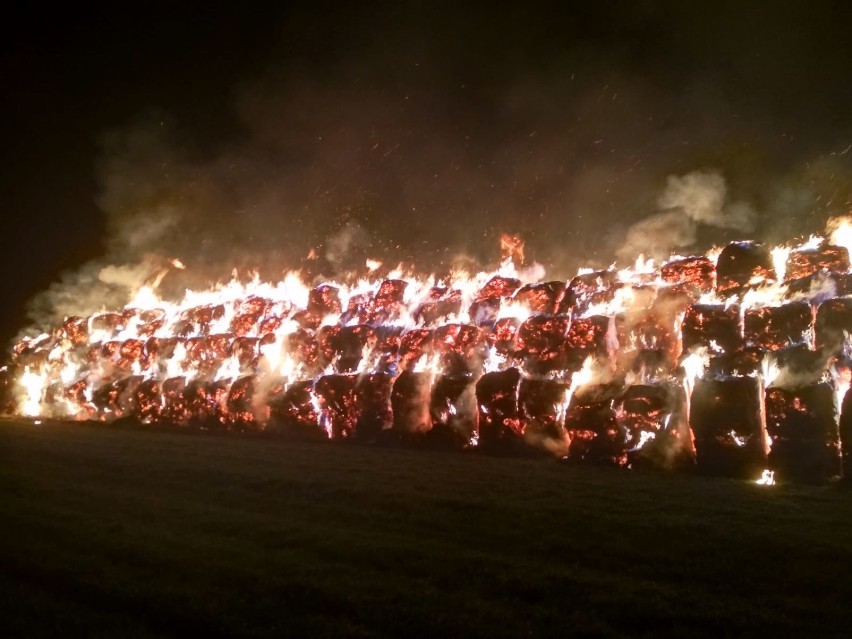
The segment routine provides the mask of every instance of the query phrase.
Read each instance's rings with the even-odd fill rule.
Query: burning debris
[[[518,237],[503,237],[504,261],[496,272],[437,279],[410,277],[399,271],[349,284],[329,282],[307,287],[293,273],[276,283],[234,281],[172,302],[160,299],[146,287],[123,308],[86,317],[69,317],[49,333],[22,339],[0,378],[4,411],[31,416],[107,422],[122,419],[200,429],[267,430],[303,436],[373,442],[390,438],[460,448],[476,446],[493,451],[545,450],[569,461],[620,466],[695,467],[704,472],[742,477],[821,481],[841,474],[841,444],[852,430],[845,392],[852,374],[852,309],[849,252],[834,236],[831,242],[815,237],[799,246],[771,249],[756,242],[735,242],[721,249],[717,256],[675,256],[658,268],[640,260],[634,269],[584,270],[570,280],[528,281],[511,260],[523,261],[523,244]],[[378,261],[370,267],[371,278],[382,268]]]

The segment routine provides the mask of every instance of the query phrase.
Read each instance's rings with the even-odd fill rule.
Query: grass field
[[[555,461],[286,441],[255,437],[187,434],[73,425],[0,421],[0,637],[262,636],[543,636],[850,636],[852,625],[852,490],[843,486],[778,486],[769,488],[723,479],[571,467]]]

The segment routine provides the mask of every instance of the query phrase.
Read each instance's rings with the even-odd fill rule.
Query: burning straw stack
[[[752,241],[726,245],[716,260],[702,256],[673,259],[658,269],[586,271],[567,282],[525,283],[511,271],[458,284],[389,278],[356,290],[326,283],[305,291],[300,303],[272,286],[197,304],[170,305],[69,318],[50,334],[20,342],[3,381],[8,407],[25,414],[108,421],[123,419],[196,428],[263,429],[341,440],[398,441],[503,452],[546,450],[570,461],[621,466],[696,467],[703,472],[753,478],[766,468],[787,479],[818,481],[840,475],[841,437],[852,439],[852,399],[843,399],[852,370],[846,347],[852,324],[848,251],[842,247],[815,241],[780,254]]]

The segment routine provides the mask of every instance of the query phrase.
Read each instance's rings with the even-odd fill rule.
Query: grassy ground
[[[781,486],[765,488],[730,480],[569,467],[555,461],[283,441],[251,437],[200,435],[55,424],[36,425],[0,421],[0,636],[484,636],[598,635],[693,636],[849,636],[852,627],[852,490],[842,486]]]

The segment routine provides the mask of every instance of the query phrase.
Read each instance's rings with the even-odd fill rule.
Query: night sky
[[[494,260],[501,231],[522,233],[530,256],[561,276],[583,263],[608,264],[634,223],[658,212],[668,177],[706,170],[723,176],[728,200],[744,203],[755,213],[754,235],[768,241],[821,230],[826,218],[852,209],[852,8],[831,2],[714,2],[516,3],[495,8],[491,3],[310,3],[304,8],[230,8],[218,13],[147,3],[96,13],[75,7],[58,12],[40,6],[6,11],[2,24],[2,158],[0,205],[4,222],[1,340],[5,345],[27,322],[27,302],[54,283],[53,296],[35,301],[33,313],[57,312],[57,298],[90,304],[102,291],[168,257],[181,257],[199,283],[225,276],[235,267],[255,267],[272,277],[283,268],[305,266],[314,274],[330,276],[350,268],[367,254],[419,262],[427,269]],[[732,229],[702,228],[695,248],[732,238]],[[321,259],[305,263],[312,247]]]

